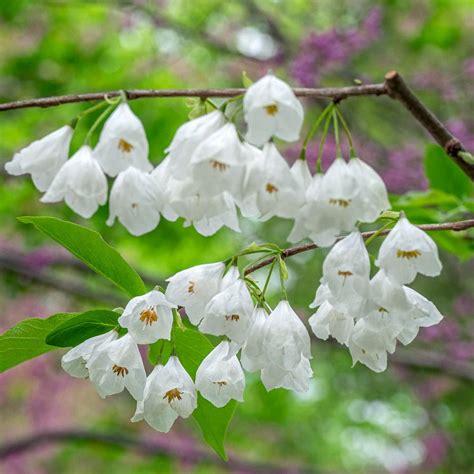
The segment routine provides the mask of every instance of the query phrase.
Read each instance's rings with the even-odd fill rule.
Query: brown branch
[[[405,107],[445,151],[464,172],[474,181],[474,165],[467,163],[458,153],[465,150],[460,140],[456,138],[418,98],[408,86],[401,76],[395,71],[390,71],[385,76],[385,83],[389,96],[401,102]]]
[[[461,231],[474,227],[474,219],[436,224],[423,224],[416,226],[425,231],[440,231],[444,230]],[[281,256],[283,258],[289,257],[311,250],[320,248],[315,243],[310,243],[299,246],[288,248],[282,251]],[[248,268],[245,273],[245,276],[259,269],[269,265],[278,257],[270,257]],[[371,231],[362,233],[362,237],[366,240],[379,231]],[[378,235],[385,235],[389,233],[389,229],[386,229]],[[336,240],[340,240],[344,237],[340,237]]]

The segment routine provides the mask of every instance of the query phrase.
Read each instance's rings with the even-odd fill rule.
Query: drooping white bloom
[[[239,361],[235,355],[229,357],[230,346],[228,341],[223,341],[214,348],[202,362],[197,371],[195,385],[197,390],[208,400],[217,407],[223,407],[232,399],[239,401],[243,401],[243,393],[245,386],[245,376]]]
[[[288,390],[291,390],[302,393],[309,391],[309,381],[313,374],[309,360],[305,357],[302,357],[301,360],[297,366],[291,370],[283,370],[279,366],[270,364],[265,366],[261,372],[261,379],[267,391],[277,388],[284,388]]]
[[[245,94],[243,102],[245,120],[248,126],[246,139],[253,144],[259,146],[270,140],[274,136],[290,142],[298,140],[304,117],[303,107],[292,90],[286,83],[269,73],[249,87]]]
[[[348,344],[354,365],[359,361],[375,372],[382,372],[386,370],[387,364],[387,350],[381,345],[374,345],[370,344],[370,348],[366,345],[362,347],[351,339]],[[367,328],[363,320],[358,321],[359,326],[357,330],[360,336],[359,340],[361,343],[365,343],[364,336]],[[368,332],[368,338],[370,342],[376,341],[378,333],[377,331],[371,331],[369,327]]]
[[[290,169],[292,175],[296,181],[298,189],[302,191],[305,196],[306,192],[310,185],[312,181],[312,175],[308,163],[306,159],[297,159],[293,164]]]
[[[146,380],[146,375],[142,360],[137,345],[129,334],[118,339],[103,344],[97,348],[87,362],[86,367],[89,372],[89,376],[91,381],[95,386],[98,393],[102,398],[122,392],[126,388],[132,396],[137,401],[142,399]]]
[[[5,170],[12,175],[16,175],[31,174],[34,185],[43,193],[47,190],[59,170],[66,161],[68,156],[70,144],[73,134],[73,128],[67,125],[51,133],[39,140],[35,141],[15,154],[12,160],[5,164]]]
[[[130,167],[120,173],[113,184],[110,196],[108,225],[113,225],[116,218],[123,224],[132,235],[139,236],[152,231],[158,224],[160,220],[160,211],[162,199],[151,175],[140,170],[134,167]]]
[[[190,416],[197,406],[197,394],[192,380],[177,357],[171,356],[165,366],[157,365],[147,378],[143,400],[138,402],[137,407],[137,412],[131,421],[137,421],[143,418],[152,427],[156,430],[162,432],[168,432],[178,417],[186,418]]]
[[[167,300],[184,307],[191,323],[197,325],[204,316],[204,309],[209,302],[220,290],[225,267],[224,263],[218,261],[218,263],[198,265],[179,272],[167,279],[168,285],[165,293]]]
[[[217,110],[210,113],[189,121],[180,126],[176,132],[170,145],[165,151],[169,154],[170,162],[170,166],[172,170],[178,173],[182,173],[185,168],[189,165],[189,161],[197,146],[224,125],[225,119],[223,113]]]
[[[264,352],[263,343],[265,332],[265,323],[267,316],[266,311],[262,308],[256,307],[252,317],[253,323],[251,327],[249,336],[246,341],[241,352],[241,363],[244,369],[250,372],[254,372],[263,368],[266,363],[266,357]]]
[[[347,344],[348,342],[354,327],[354,319],[347,310],[336,309],[332,304],[327,301],[325,301],[308,321],[314,334],[320,339],[327,340],[330,334],[341,344]]]
[[[267,358],[267,362],[272,365],[277,366],[284,370],[293,370],[301,361],[302,357],[311,358],[310,347],[310,338],[305,326],[286,300],[281,300],[266,320],[265,325],[265,336],[263,342],[263,348]]]
[[[58,202],[64,199],[65,203],[75,212],[85,218],[91,217],[97,210],[99,206],[105,204],[107,197],[107,180],[102,170],[97,161],[93,158],[91,147],[84,145],[61,167],[48,189],[45,195],[41,198],[41,202],[47,203],[54,202]]]
[[[193,184],[192,191],[204,196],[214,196],[222,193],[226,191],[236,198],[241,196],[243,183],[245,175],[245,168],[247,157],[248,156],[239,138],[234,124],[229,122],[220,128],[197,146],[191,157],[190,163],[192,167]]]
[[[391,313],[396,313],[400,315],[406,314],[412,307],[407,297],[404,287],[390,279],[383,270],[379,270],[370,281],[370,299],[373,305],[379,308],[381,307]]]
[[[348,164],[348,168],[355,179],[359,192],[355,199],[355,205],[358,210],[358,220],[365,222],[374,222],[382,212],[390,208],[386,186],[382,179],[373,168],[358,158],[351,158]]]
[[[112,330],[104,334],[89,338],[63,355],[61,362],[62,368],[71,376],[79,378],[84,378],[88,377],[88,371],[86,367],[86,363],[89,359],[94,351],[103,344],[111,341],[117,339],[118,335],[116,331]]]
[[[439,275],[442,269],[442,265],[439,259],[437,247],[433,240],[423,231],[417,227],[411,224],[405,216],[401,215],[398,222],[385,239],[380,248],[376,264],[379,268],[383,269],[388,277],[401,284],[411,283],[415,278],[418,273],[433,277]]]
[[[245,282],[239,278],[238,280],[213,297],[206,307],[204,311],[205,316],[199,326],[200,331],[204,333],[219,336],[226,336],[231,340],[243,344],[247,338],[253,321],[252,319],[254,306]]]
[[[166,156],[151,173],[151,175],[155,183],[154,185],[157,192],[162,197],[161,201],[161,213],[166,220],[171,221],[176,221],[179,216],[175,212],[170,204],[170,196],[174,190],[176,181],[173,177],[170,170],[170,161],[169,156]]]
[[[105,172],[110,176],[115,177],[121,172],[132,166],[144,172],[151,172],[152,166],[148,159],[148,143],[143,125],[139,119],[132,111],[127,103],[121,103],[114,111],[104,124],[98,143],[94,151],[94,155]]]
[[[173,321],[172,308],[178,307],[167,300],[164,294],[157,290],[153,290],[143,295],[135,297],[129,301],[118,321],[121,326],[127,329],[133,340],[138,344],[150,344],[155,342],[159,339],[165,339],[170,340],[171,332]]]

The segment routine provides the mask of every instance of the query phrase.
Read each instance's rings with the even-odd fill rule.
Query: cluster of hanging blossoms
[[[394,353],[397,343],[408,344],[415,338],[420,328],[438,323],[443,317],[432,303],[408,286],[418,273],[435,277],[442,271],[436,246],[427,234],[409,222],[403,213],[386,213],[390,207],[384,182],[374,170],[355,155],[347,124],[334,103],[325,109],[304,141],[301,156],[290,168],[272,141],[274,137],[287,141],[298,140],[303,120],[303,108],[289,86],[270,74],[249,87],[241,102],[247,129],[244,139],[233,121],[241,110],[234,100],[181,126],[167,149],[167,157],[153,170],[148,160],[148,146],[143,126],[122,97],[104,112],[114,111],[105,123],[94,151],[86,144],[67,160],[73,128],[68,125],[19,152],[5,168],[12,174],[30,173],[36,186],[45,193],[43,202],[63,200],[84,218],[93,214],[107,199],[107,175],[116,178],[109,196],[110,224],[117,217],[135,236],[148,232],[158,224],[161,214],[172,221],[180,217],[206,236],[225,226],[238,230],[238,214],[263,220],[276,216],[295,220],[288,240],[295,242],[309,237],[318,247],[332,247],[323,263],[323,273],[312,307],[318,309],[308,322],[315,336],[324,340],[331,336],[348,348],[354,360],[379,373],[387,368],[387,353]],[[166,289],[157,288],[130,301],[120,315],[118,329],[89,339],[66,353],[61,361],[65,371],[76,377],[89,378],[102,398],[127,389],[138,404],[132,421],[145,420],[158,431],[168,431],[179,416],[186,418],[197,408],[198,393],[218,408],[233,400],[244,401],[245,371],[258,372],[266,389],[283,388],[300,392],[307,391],[312,374],[310,334],[287,300],[285,288],[286,269],[281,250],[273,244],[253,245],[228,261],[195,266],[170,277]],[[202,333],[223,339],[204,359],[192,380],[176,355],[161,359],[147,377],[138,345],[151,345],[164,340],[173,344],[173,327],[182,325],[181,313]],[[321,152],[317,161],[317,171],[313,176],[305,159],[306,146],[319,125],[324,124],[320,150],[332,122],[339,154],[325,173],[321,172]],[[360,224],[373,222],[385,217],[390,220],[374,237],[395,223],[380,248],[375,264],[379,270],[372,276],[367,244],[358,228]],[[259,253],[271,261],[263,288],[239,264],[239,258]],[[279,266],[282,300],[272,309],[265,297],[273,270]],[[339,123],[343,128],[352,150],[349,162],[343,159],[339,142]]]

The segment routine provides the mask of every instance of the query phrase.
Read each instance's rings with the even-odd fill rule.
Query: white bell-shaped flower
[[[355,206],[358,210],[358,220],[365,222],[372,222],[376,220],[382,212],[390,208],[386,186],[382,179],[373,168],[358,158],[351,158],[348,164],[348,168],[355,179],[359,192],[355,199]]]
[[[380,350],[376,350],[372,348],[369,352],[367,349],[361,347],[357,344],[351,339],[348,344],[351,356],[352,356],[353,364],[354,366],[358,361],[365,365],[372,370],[376,372],[382,372],[386,370],[387,366],[387,353],[385,349]],[[372,338],[373,336],[377,333],[371,333]]]
[[[155,185],[158,195],[161,195],[161,215],[167,220],[172,221],[176,221],[179,217],[173,209],[170,203],[170,197],[173,193],[176,180],[172,177],[170,169],[170,161],[169,156],[166,156],[151,173],[152,178],[154,179]]]
[[[360,232],[354,231],[348,236],[342,239],[335,244],[326,257],[323,264],[323,276],[320,283],[327,285],[334,298],[339,301],[344,301],[353,305],[358,300],[367,298],[369,288],[370,266],[370,261],[369,256]]]
[[[247,288],[246,283],[241,278],[213,297],[204,310],[205,315],[199,326],[199,330],[204,333],[219,336],[226,336],[231,340],[243,344],[247,338],[252,324],[253,311],[254,307],[251,296]]]
[[[316,291],[314,300],[313,301],[309,306],[311,308],[316,308],[324,303],[324,302],[332,299],[332,294],[327,284],[322,284],[320,285],[319,285]]]
[[[44,192],[48,189],[54,178],[67,159],[74,130],[71,126],[66,125],[39,140],[35,141],[15,154],[12,160],[5,164],[5,170],[12,175],[16,175],[30,174],[34,184],[40,192]]]
[[[350,315],[348,311],[337,309],[326,300],[319,308],[315,314],[310,317],[308,321],[314,334],[319,338],[326,341],[330,335],[336,339],[341,344],[347,344],[354,328],[354,318]]]
[[[223,262],[199,265],[180,271],[173,276],[167,279],[168,284],[165,294],[168,301],[184,307],[187,315],[192,324],[197,325],[204,316],[204,309],[209,302],[220,290],[225,267]]]
[[[380,248],[376,264],[379,268],[383,269],[388,277],[401,284],[407,284],[412,282],[418,273],[433,277],[439,275],[442,269],[442,265],[439,259],[437,246],[431,238],[423,231],[410,223],[406,217],[402,214],[397,223],[385,239]]]
[[[170,145],[165,151],[169,154],[170,162],[170,166],[173,172],[182,173],[184,169],[188,166],[190,158],[196,149],[198,145],[223,126],[225,122],[225,117],[221,111],[216,110],[210,113],[189,121],[180,126],[176,132]]]
[[[263,343],[263,347],[266,355],[268,363],[279,367],[284,370],[293,370],[300,362],[302,357],[311,358],[310,347],[310,338],[306,328],[296,313],[292,309],[287,300],[281,300],[266,320],[265,326],[265,335]]]
[[[388,278],[383,270],[379,270],[370,281],[370,301],[376,306],[385,308],[388,312],[400,314],[408,313],[412,306],[408,300],[407,295],[403,286]]]
[[[267,358],[265,356],[263,344],[265,333],[265,324],[267,317],[266,311],[262,308],[256,307],[252,317],[253,323],[250,330],[250,333],[241,352],[241,363],[244,369],[250,372],[254,372],[261,369],[265,366]]]
[[[308,163],[306,159],[297,159],[293,164],[290,169],[292,175],[296,181],[298,189],[305,195],[308,189],[311,184],[313,179]]]
[[[146,375],[141,356],[137,345],[129,334],[121,338],[103,344],[97,348],[87,362],[86,367],[89,372],[89,376],[91,381],[95,386],[98,393],[102,398],[122,392],[126,388],[132,396],[137,401],[142,399],[146,381]]]
[[[229,357],[230,346],[228,341],[223,341],[213,349],[202,362],[197,371],[195,387],[202,395],[205,398],[217,407],[224,407],[231,399],[243,402],[243,394],[245,387],[245,376],[239,361],[235,355]]]
[[[92,337],[88,339],[64,354],[61,360],[61,366],[71,376],[79,378],[87,378],[89,374],[85,364],[89,359],[95,350],[103,344],[111,341],[117,339],[118,335],[116,331],[112,330],[104,334]]]
[[[304,111],[302,105],[288,84],[275,77],[271,72],[250,86],[246,92],[243,100],[244,116],[248,126],[246,140],[253,144],[259,146],[270,140],[272,136],[291,142],[298,140],[304,117]]]
[[[105,173],[112,177],[116,176],[121,172],[132,166],[144,172],[150,172],[153,168],[148,159],[148,143],[143,125],[139,119],[132,111],[127,103],[121,103],[114,111],[107,120],[104,125],[97,145],[94,151],[94,155],[100,164]]]
[[[107,200],[107,180],[102,170],[97,161],[93,158],[91,147],[84,145],[63,165],[56,175],[45,195],[41,198],[41,202],[46,203],[64,201],[75,212],[85,218],[91,217],[97,210],[99,206],[104,204]]]
[[[188,418],[197,407],[197,394],[192,380],[177,357],[171,356],[165,366],[157,365],[147,378],[143,400],[138,402],[137,411],[131,421],[136,421],[143,419],[154,429],[161,432],[169,432],[175,421],[179,417]]]
[[[108,225],[113,225],[117,217],[120,222],[133,236],[139,236],[149,232],[156,228],[160,220],[160,210],[162,202],[162,197],[155,185],[155,181],[150,174],[141,171],[134,167],[130,167],[120,173],[113,184],[110,196]]]
[[[153,290],[143,295],[135,297],[129,301],[118,321],[121,326],[128,329],[128,332],[137,344],[150,344],[155,342],[160,339],[165,339],[170,340],[173,318],[172,309],[178,306],[168,301],[163,293],[157,290]]]
[[[267,391],[277,388],[283,388],[301,393],[307,392],[309,389],[309,381],[313,374],[310,363],[308,358],[302,356],[301,360],[297,366],[291,370],[283,370],[279,366],[270,364],[265,366],[261,372],[261,379]]]

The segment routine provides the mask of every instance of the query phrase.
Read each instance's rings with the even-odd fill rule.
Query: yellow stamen
[[[183,400],[182,399],[181,395],[184,393],[175,388],[166,392],[164,396],[163,395],[163,399],[168,399],[168,403],[171,403],[174,399],[181,400]]]
[[[149,308],[144,310],[140,312],[140,321],[145,322],[145,325],[151,325],[158,320],[158,316],[156,312],[153,308]]]
[[[227,384],[227,382],[225,381],[218,381],[216,382],[212,382],[215,384],[219,386],[219,387],[226,386]]]
[[[329,201],[330,204],[337,205],[341,207],[346,208],[350,205],[351,201],[352,200],[338,199],[332,199],[333,198],[329,199]]]
[[[339,270],[338,273],[339,276],[344,276],[342,277],[346,278],[353,275],[354,274],[350,271],[343,271]]]
[[[278,191],[278,188],[272,184],[271,183],[267,183],[265,188],[266,192],[270,193],[270,194],[274,193]]]
[[[271,104],[264,107],[264,108],[268,115],[273,116],[278,112],[278,106],[275,104]]]
[[[231,314],[233,315],[226,315],[225,317],[226,321],[239,321],[240,317],[240,316],[236,314]]]
[[[409,259],[416,258],[420,256],[421,256],[421,252],[418,250],[410,250],[406,251],[398,249],[397,252],[397,257],[400,258],[405,258],[409,260]]]
[[[118,143],[118,149],[125,153],[130,153],[134,147],[133,145],[122,138],[121,138]]]
[[[213,168],[221,172],[227,170],[229,167],[230,166],[226,164],[218,161],[216,160],[210,160],[210,163]]]
[[[126,377],[125,376],[126,374],[127,376],[129,372],[127,368],[126,367],[122,367],[114,364],[112,368],[113,373],[114,373],[118,376]]]
[[[138,207],[138,203],[134,202],[131,204],[132,209],[136,209]]]
[[[195,282],[191,281],[189,281],[189,285],[187,289],[187,292],[190,294],[194,294],[194,292]]]
[[[383,313],[381,312],[388,313],[389,311],[383,307],[379,307],[378,312]]]

